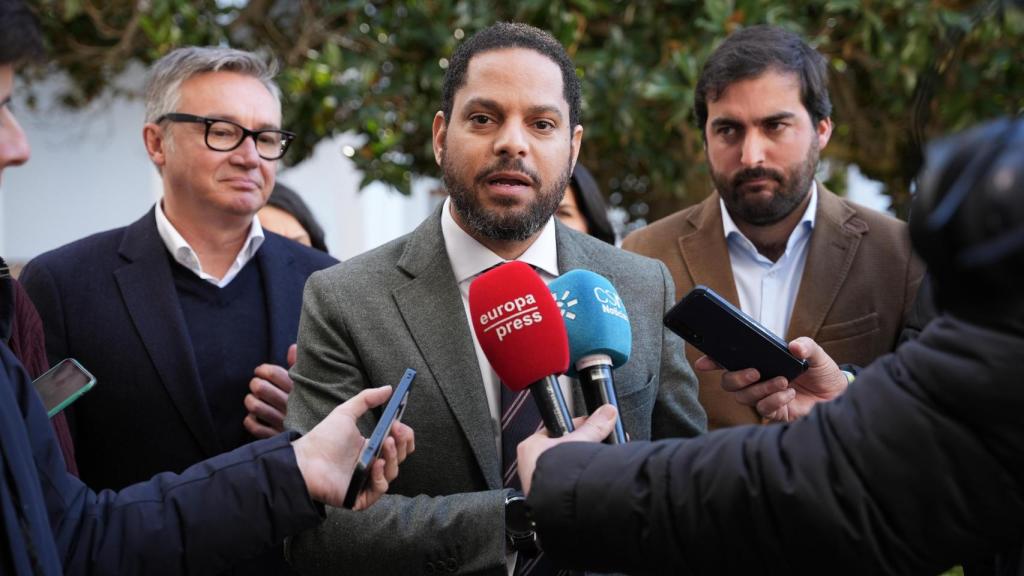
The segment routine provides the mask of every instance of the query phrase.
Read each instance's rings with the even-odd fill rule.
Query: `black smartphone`
[[[400,421],[405,410],[411,385],[416,375],[416,370],[409,368],[405,372],[401,380],[394,390],[370,438],[359,457],[343,503],[344,507],[350,509],[354,506],[359,494],[363,489],[369,477],[372,464],[380,455],[384,441],[390,433],[392,427],[395,422]]]
[[[92,388],[96,382],[95,377],[90,373],[76,360],[69,358],[63,360],[33,381],[33,385],[39,395],[50,419]]]
[[[762,380],[783,376],[792,381],[807,369],[809,363],[792,355],[784,341],[709,288],[699,285],[678,302],[664,317],[664,325],[726,369],[732,371],[753,368],[757,369]]]

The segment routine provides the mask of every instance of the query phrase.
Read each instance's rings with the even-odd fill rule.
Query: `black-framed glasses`
[[[205,124],[205,143],[209,149],[223,152],[232,151],[241,145],[247,137],[253,137],[258,155],[265,160],[277,160],[281,158],[296,135],[289,131],[273,129],[250,130],[232,121],[216,118],[212,118],[182,113],[170,113],[160,116],[155,123],[160,123],[166,120],[174,122],[196,123]]]

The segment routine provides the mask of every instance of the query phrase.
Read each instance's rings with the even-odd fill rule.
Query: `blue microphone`
[[[565,374],[579,379],[588,413],[592,413],[603,404],[611,404],[618,410],[617,396],[614,387],[612,370],[628,361],[631,350],[631,328],[626,310],[616,290],[607,279],[591,271],[576,268],[551,281],[548,286],[561,312],[568,334],[570,353],[569,369]],[[621,414],[616,421],[614,431],[604,442],[611,444],[626,443]]]

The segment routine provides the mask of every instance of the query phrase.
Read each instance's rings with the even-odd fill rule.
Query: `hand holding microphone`
[[[593,414],[604,404],[610,404],[618,410],[617,395],[614,387],[612,369],[627,363],[631,352],[631,329],[627,313],[616,290],[606,278],[591,271],[578,269],[569,271],[551,282],[548,286],[561,312],[569,339],[570,363],[567,375],[579,378],[588,413]],[[613,433],[604,440],[609,444],[626,443],[626,438],[621,420],[616,418]]]
[[[573,431],[574,427],[556,375],[564,373],[569,365],[569,352],[565,325],[547,286],[530,266],[521,262],[508,262],[481,275],[470,284],[469,301],[474,331],[485,355],[503,384],[515,392],[528,387],[540,411],[541,418],[551,437],[558,437]]]

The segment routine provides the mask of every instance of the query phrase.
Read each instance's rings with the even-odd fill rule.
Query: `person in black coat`
[[[192,466],[181,474],[164,473],[115,493],[109,490],[96,493],[68,473],[44,409],[23,368],[4,344],[0,344],[0,534],[0,574],[82,574],[137,575],[216,574],[237,562],[281,544],[285,537],[316,526],[324,517],[323,503],[340,507],[364,440],[354,423],[365,411],[386,401],[391,392],[387,388],[370,390],[335,410],[330,418],[301,438],[293,431],[253,443]],[[390,438],[385,445],[384,461],[379,461],[357,508],[364,508],[380,497],[397,474],[397,465],[412,449],[411,429],[400,425],[395,432],[398,442]]]
[[[575,433],[557,440],[535,435],[519,446],[519,470],[545,554],[564,567],[636,573],[937,573],[955,563],[996,557],[995,574],[1024,574],[1021,551],[1024,533],[1024,386],[1019,385],[1021,354],[1024,349],[1024,296],[1009,288],[1024,262],[1024,120],[1005,120],[984,125],[931,147],[912,226],[915,247],[928,262],[940,314],[916,338],[864,369],[844,393],[789,424],[722,430],[696,439],[608,446],[569,441],[601,439],[607,432],[615,411],[604,407]],[[809,341],[811,368],[830,378],[840,377],[838,366]]]

